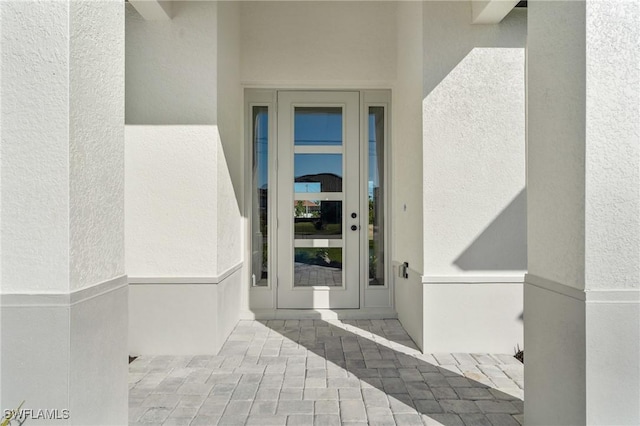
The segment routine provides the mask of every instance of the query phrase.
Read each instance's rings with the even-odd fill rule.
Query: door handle
[[[351,225],[351,230],[354,231],[358,230],[358,226],[356,225]]]

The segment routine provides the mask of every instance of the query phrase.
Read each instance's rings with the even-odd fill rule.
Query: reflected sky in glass
[[[338,146],[342,144],[342,108],[338,107],[295,107],[294,136],[296,146]]]
[[[322,108],[330,111],[310,113],[311,108],[304,108],[306,110],[296,114],[295,129],[296,145],[322,145],[324,140],[324,145],[330,144],[337,145],[341,144],[342,132],[342,116],[340,108]],[[256,137],[258,144],[257,156],[256,160],[261,164],[266,164],[268,157],[268,116],[266,111],[257,114],[256,121]],[[376,164],[376,152],[375,148],[376,140],[375,114],[369,114],[368,120],[369,136],[369,164]],[[297,160],[296,167],[296,176],[317,173],[317,168],[310,163],[317,162],[322,163],[323,159],[308,157],[304,159]],[[368,185],[369,196],[373,196],[373,188],[380,186],[379,178],[376,168],[369,168]],[[295,192],[319,192],[319,182],[312,187],[309,183],[301,184],[295,183]],[[268,167],[259,167],[258,186],[265,189],[268,181]],[[329,164],[325,172],[342,176],[342,166],[340,161],[340,166],[336,168],[336,163]]]

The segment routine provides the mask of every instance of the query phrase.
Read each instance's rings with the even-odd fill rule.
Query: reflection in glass
[[[294,174],[295,178],[294,189],[295,192],[342,192],[342,154],[294,154]]]
[[[294,138],[296,146],[312,145],[321,146],[337,146],[342,145],[342,107],[295,107],[294,129]]]
[[[268,286],[268,267],[269,259],[268,234],[269,230],[268,219],[268,129],[268,106],[253,106],[252,111],[252,150],[253,156],[252,165],[252,271],[254,286]]]
[[[368,227],[369,262],[369,285],[385,285],[384,256],[384,158],[384,107],[369,107],[368,132],[369,136],[368,147],[368,168],[369,172],[368,181],[369,214]]]
[[[295,239],[338,239],[342,238],[342,201],[296,200],[294,203],[294,225]]]
[[[342,286],[342,248],[296,248],[294,255],[295,260],[294,273],[294,286],[298,287],[303,286]]]

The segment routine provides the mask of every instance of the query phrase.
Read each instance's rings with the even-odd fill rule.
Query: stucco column
[[[640,424],[640,52],[640,1],[632,1],[530,2],[528,20],[528,267],[525,289],[525,424]]]
[[[25,424],[127,424],[127,287],[124,272],[123,190],[124,186],[124,17],[122,0],[40,2],[19,0],[0,2],[1,36],[1,114],[2,140],[0,161],[1,179],[1,342],[2,346],[0,406],[2,410],[15,408],[24,400],[24,408],[40,419],[27,419]]]

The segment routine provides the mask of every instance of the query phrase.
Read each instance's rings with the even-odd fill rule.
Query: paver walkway
[[[295,286],[307,287],[314,286],[340,286],[342,282],[342,269],[324,266],[303,264],[299,262],[295,262],[294,267],[294,280]]]
[[[129,425],[147,424],[166,425],[350,425],[520,425],[523,417],[523,365],[509,355],[467,354],[421,354],[397,320],[334,321],[330,320],[275,320],[271,321],[240,321],[218,356],[171,357],[167,356],[141,357],[130,364]]]

